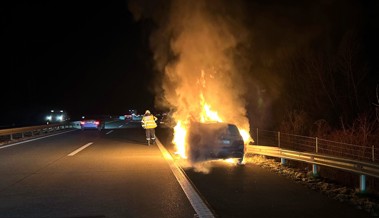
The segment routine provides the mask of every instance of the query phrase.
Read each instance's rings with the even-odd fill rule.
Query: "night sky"
[[[94,114],[123,114],[129,109],[134,108],[142,110],[152,106],[153,98],[147,87],[150,82],[151,66],[151,61],[147,34],[145,30],[133,20],[125,1],[15,1],[2,8],[2,49],[3,56],[1,86],[2,111],[1,118],[3,123],[27,114],[32,117],[36,113],[53,109],[63,109],[73,116],[89,113]]]
[[[0,126],[24,120],[32,120],[39,114],[52,109],[65,109],[73,118],[85,114],[123,114],[131,108],[141,111],[154,108],[154,95],[152,89],[160,80],[155,81],[157,68],[153,60],[154,52],[151,48],[151,37],[157,28],[163,26],[171,0],[135,0],[121,1],[13,1],[9,3],[2,3],[1,11],[2,21],[2,31],[1,50],[2,54],[1,93],[1,107]],[[298,99],[307,98],[303,96],[293,96],[293,93],[307,93],[299,90],[289,90],[294,86],[287,81],[297,81],[285,72],[278,72],[287,63],[293,63],[294,58],[288,61],[282,55],[283,51],[293,54],[300,50],[313,49],[327,57],[334,57],[348,32],[353,29],[359,29],[359,44],[362,48],[360,58],[365,60],[367,68],[367,75],[364,80],[370,82],[362,93],[369,93],[365,100],[369,106],[375,99],[375,87],[378,82],[378,13],[378,1],[335,0],[331,1],[294,1],[290,4],[283,1],[267,0],[246,1],[242,0],[233,1],[209,0],[215,4],[208,4],[210,14],[220,14],[223,19],[232,19],[240,15],[236,9],[243,2],[244,16],[238,17],[237,21],[243,22],[251,38],[238,45],[237,49],[244,62],[250,61],[239,68],[246,70],[251,91],[247,94],[248,112],[259,113],[257,99],[266,103],[262,110],[269,111],[268,107],[279,108],[274,102],[279,99],[287,101],[285,95]],[[130,1],[139,6],[139,20],[133,15],[133,11],[127,6]],[[319,108],[325,108],[326,103],[319,102]],[[308,102],[299,100],[300,104],[308,105]],[[266,114],[258,117],[276,117]],[[156,42],[169,44],[169,40]],[[292,107],[295,103],[282,107]],[[332,110],[339,111],[337,106]],[[271,97],[263,96],[262,92]]]

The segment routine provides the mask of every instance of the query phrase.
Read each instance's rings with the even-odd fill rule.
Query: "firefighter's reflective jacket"
[[[157,122],[157,117],[155,117],[155,116],[151,114],[152,115],[144,115],[141,121],[142,125],[143,128],[146,129],[156,128],[157,127],[156,120]]]

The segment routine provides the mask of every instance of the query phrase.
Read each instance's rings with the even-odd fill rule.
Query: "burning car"
[[[240,165],[243,160],[245,152],[245,144],[243,138],[235,124],[219,122],[211,122],[203,123],[199,122],[195,122],[190,125],[188,130],[187,137],[187,152],[189,160],[193,162],[198,162],[218,159],[222,159],[237,158]]]

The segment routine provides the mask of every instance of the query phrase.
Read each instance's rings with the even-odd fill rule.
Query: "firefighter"
[[[142,125],[146,132],[146,138],[148,146],[150,146],[151,143],[155,144],[155,139],[156,141],[155,134],[155,128],[157,127],[156,120],[157,122],[157,117],[156,117],[148,110],[147,109],[141,121]]]

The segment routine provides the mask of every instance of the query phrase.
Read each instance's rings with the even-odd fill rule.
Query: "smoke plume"
[[[200,102],[205,102],[209,105],[211,110],[216,111],[223,121],[237,124],[240,128],[249,129],[249,122],[246,116],[246,104],[244,97],[246,90],[246,82],[236,64],[237,48],[247,37],[247,31],[236,18],[241,12],[241,4],[228,5],[221,1],[204,1],[174,0],[167,4],[154,3],[156,7],[150,6],[139,7],[144,2],[131,2],[130,8],[137,20],[149,14],[155,20],[157,27],[151,36],[151,45],[157,69],[163,75],[161,84],[157,89],[156,105],[175,109],[173,116],[177,120],[190,118],[199,121],[199,114],[204,106]],[[154,12],[151,8],[160,8]]]

